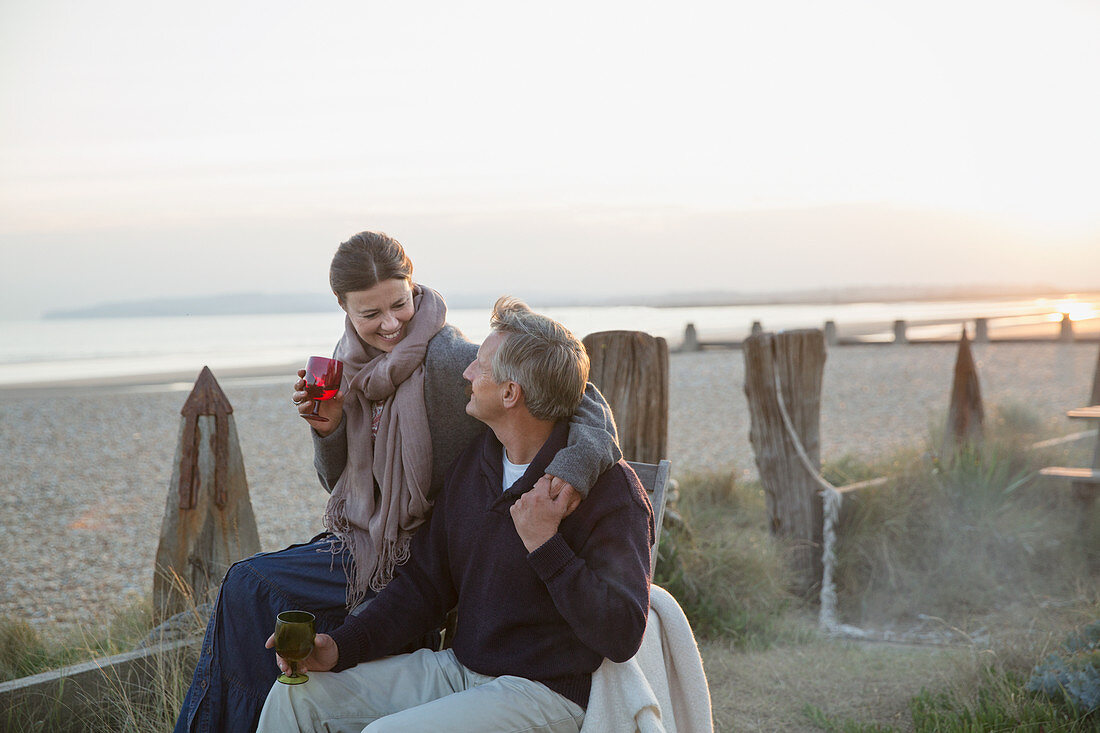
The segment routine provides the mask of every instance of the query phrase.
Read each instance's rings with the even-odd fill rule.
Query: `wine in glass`
[[[310,611],[292,610],[278,613],[274,637],[274,649],[290,666],[290,674],[282,674],[277,678],[279,682],[286,684],[300,684],[308,681],[308,675],[297,672],[297,663],[307,657],[313,649],[315,633],[315,616]]]
[[[314,356],[308,359],[306,367],[306,393],[313,402],[313,411],[300,416],[306,419],[321,422],[329,422],[328,418],[321,416],[318,412],[321,401],[333,399],[339,391],[342,375],[342,363],[338,360],[324,357]]]

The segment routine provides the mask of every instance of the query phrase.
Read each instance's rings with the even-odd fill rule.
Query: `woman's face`
[[[406,325],[414,313],[411,284],[405,279],[387,279],[366,290],[348,292],[341,306],[349,317],[357,333],[364,342],[384,352],[389,352],[406,336]]]

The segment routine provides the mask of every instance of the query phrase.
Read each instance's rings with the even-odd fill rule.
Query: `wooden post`
[[[751,335],[758,335],[763,333],[763,329],[762,325],[760,321],[753,321],[750,331]]]
[[[693,323],[688,323],[685,329],[681,350],[687,352],[694,352],[700,350],[696,329]]]
[[[204,367],[183,407],[179,443],[157,550],[153,594],[155,619],[158,623],[192,606],[211,600],[229,566],[240,559],[260,551],[259,537],[251,504],[231,405],[209,369]]]
[[[667,457],[669,387],[668,366],[668,346],[664,338],[637,331],[607,331],[590,334],[582,339],[591,361],[590,380],[600,389],[610,405],[617,424],[621,449],[626,460],[653,463]]]
[[[1063,313],[1060,326],[1059,340],[1063,342],[1072,342],[1074,339],[1074,335],[1072,321],[1068,313]]]
[[[818,330],[794,330],[778,334],[768,333],[750,337],[744,341],[745,387],[751,418],[750,436],[761,481],[764,488],[771,532],[791,542],[794,549],[794,569],[799,592],[812,594],[821,582],[821,565],[823,506],[819,493],[820,485],[809,471],[820,471],[820,411],[821,389],[826,354],[823,333]],[[776,374],[780,383],[782,400],[794,432],[792,436],[781,411],[776,386]],[[799,454],[799,444],[810,465],[806,466]]]
[[[835,321],[831,320],[827,320],[824,325],[824,339],[827,347],[837,345],[838,341],[837,331]]]
[[[949,461],[959,449],[969,443],[980,442],[983,436],[984,413],[977,370],[973,358],[965,327],[964,327],[958,349],[945,434],[940,458]]]
[[[908,344],[907,331],[907,324],[905,320],[895,320],[893,329],[894,335],[894,343],[899,344]]]
[[[985,343],[989,342],[988,325],[988,318],[977,318],[975,321],[975,343]]]
[[[1100,405],[1100,352],[1098,352],[1098,356],[1096,368],[1094,374],[1094,378],[1091,392],[1089,400],[1089,405]]]

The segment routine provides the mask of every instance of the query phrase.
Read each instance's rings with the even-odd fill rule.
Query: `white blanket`
[[[625,663],[615,663],[606,659],[593,675],[591,695],[581,733],[712,733],[711,701],[699,651],[686,617],[674,598],[663,588],[652,584],[647,626],[639,652]]]

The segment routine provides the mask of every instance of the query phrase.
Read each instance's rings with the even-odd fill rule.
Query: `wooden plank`
[[[1078,408],[1070,410],[1066,413],[1069,418],[1082,419],[1100,419],[1100,405],[1093,405],[1088,407]]]
[[[0,683],[0,730],[86,731],[99,729],[108,717],[107,710],[125,694],[157,694],[149,687],[169,674],[169,668],[193,668],[200,643],[200,639],[187,639],[158,645],[90,661],[27,677]]]
[[[890,477],[879,477],[871,479],[841,486],[836,489],[841,494],[866,488],[870,488],[880,486],[886,484],[890,479]]]
[[[1077,432],[1051,439],[1041,441],[1031,444],[1027,449],[1037,449],[1049,447],[1077,441],[1086,438],[1092,437],[1094,438],[1098,436],[1098,431],[1094,429]]]
[[[655,567],[666,501],[666,496],[671,464],[668,460],[663,459],[657,464],[653,464],[641,462],[627,462],[635,472],[646,491],[654,512],[655,537],[651,550],[651,577]]]
[[[1100,484],[1100,469],[1081,468],[1071,467],[1053,466],[1040,469],[1040,474],[1048,476],[1063,478],[1070,478],[1076,481],[1086,483],[1096,483]]]

